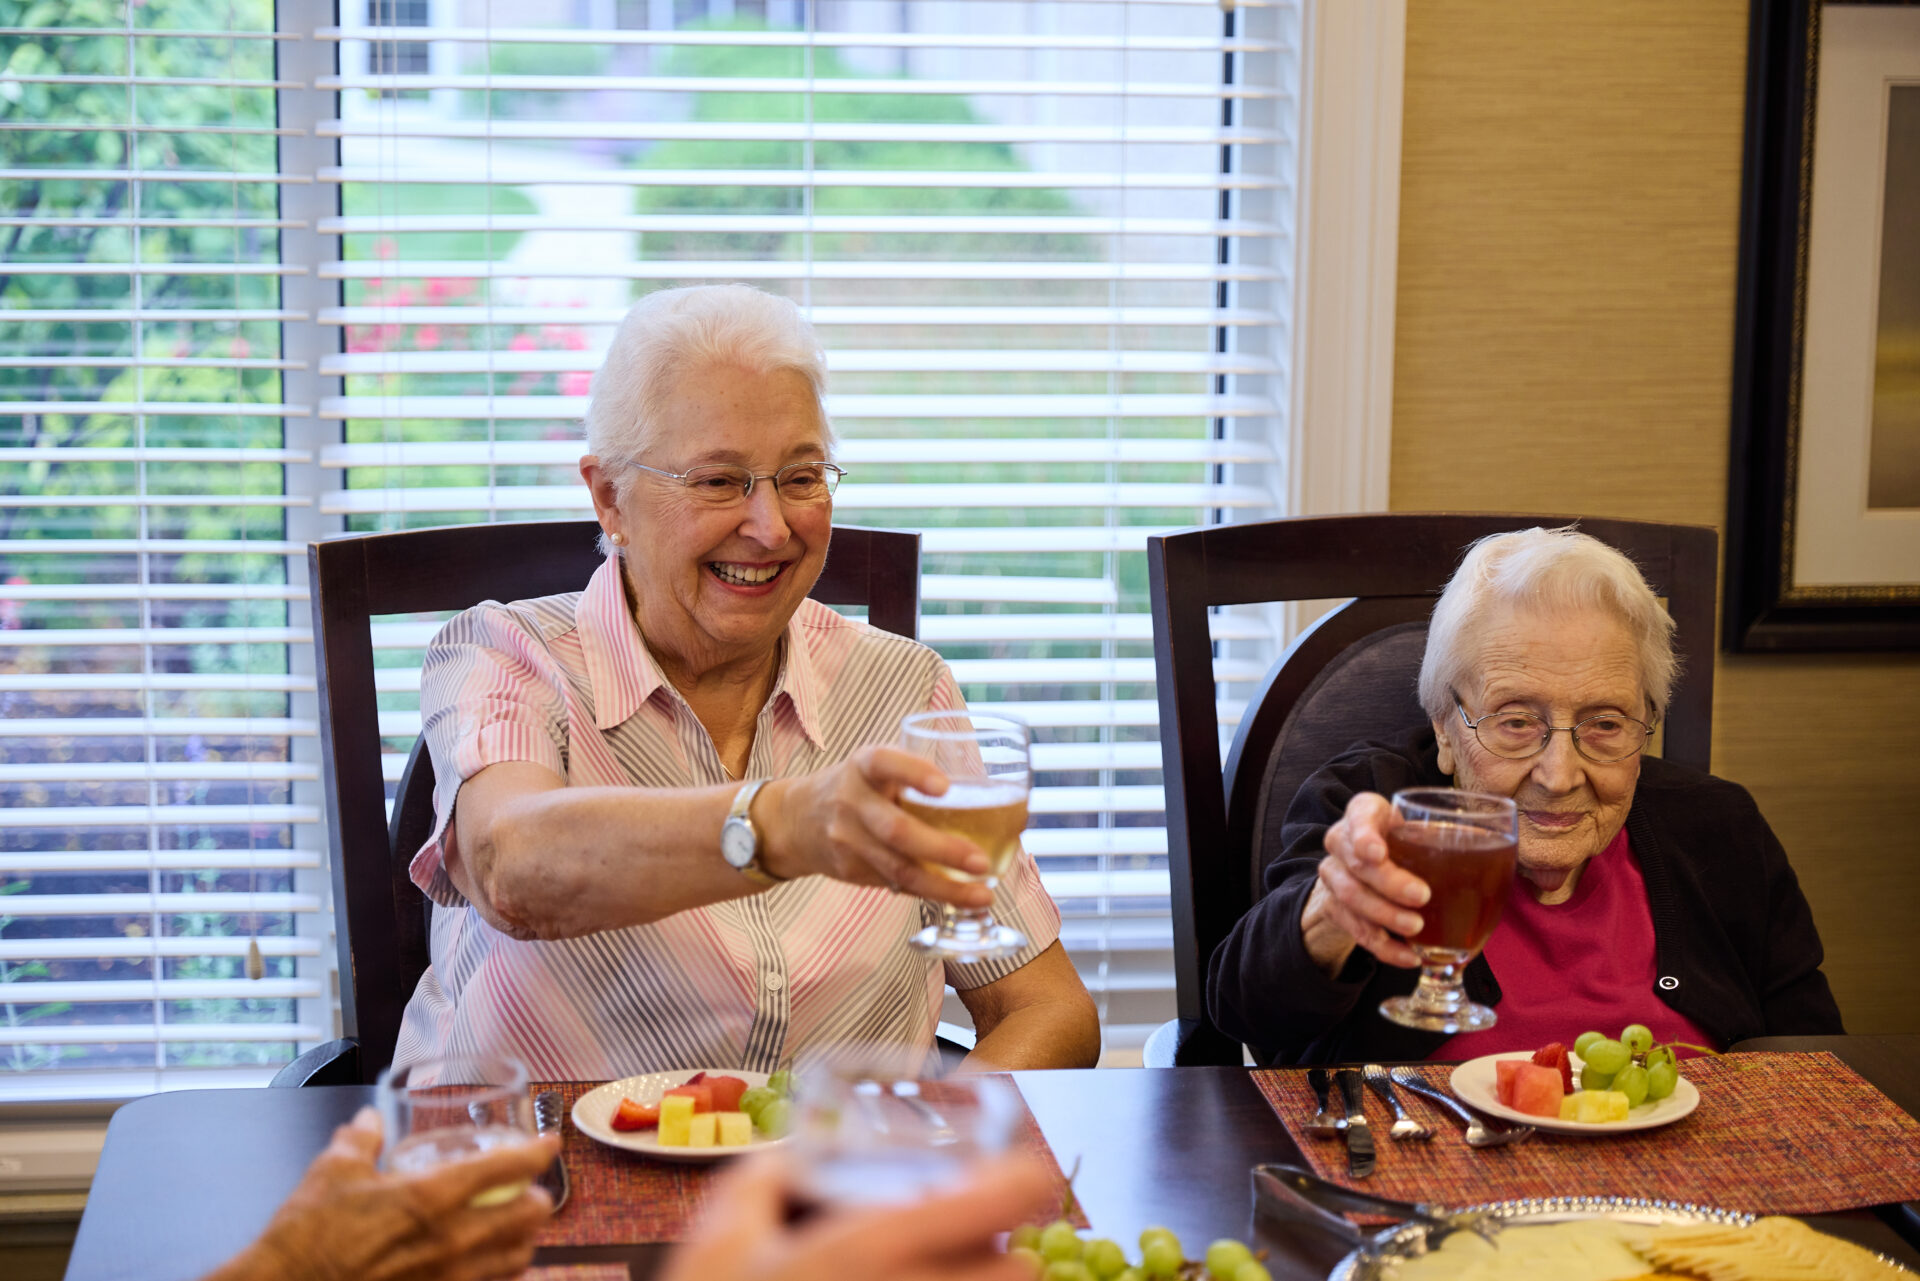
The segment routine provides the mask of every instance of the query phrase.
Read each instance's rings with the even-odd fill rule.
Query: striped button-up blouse
[[[536,1080],[593,1080],[685,1066],[772,1070],[815,1045],[878,1044],[931,1048],[945,982],[965,990],[1003,977],[1035,957],[1058,937],[1059,915],[1024,851],[998,888],[993,911],[1031,940],[1028,950],[1004,960],[944,965],[908,947],[906,939],[939,914],[923,900],[816,876],[643,924],[560,941],[517,941],[491,928],[453,886],[442,865],[442,840],[462,782],[493,762],[528,761],[544,765],[577,786],[696,787],[731,781],[706,731],[653,662],[628,611],[617,560],[608,560],[581,593],[475,607],[448,623],[426,654],[422,687],[423,729],[436,767],[436,831],[411,864],[412,879],[434,899],[430,965],[405,1012],[395,1061],[479,1052],[512,1054],[528,1064]],[[922,645],[849,620],[807,599],[786,628],[778,677],[758,717],[746,778],[780,778],[810,773],[844,760],[864,744],[897,742],[900,718],[911,712],[962,706],[946,663]],[[719,858],[717,829],[712,850],[688,850],[689,858]]]

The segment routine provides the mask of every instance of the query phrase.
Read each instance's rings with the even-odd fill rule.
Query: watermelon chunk
[[[664,1091],[663,1099],[678,1096],[685,1096],[694,1099],[694,1111],[697,1115],[714,1111],[712,1086],[703,1080],[700,1084],[689,1083]]]
[[[1537,1065],[1555,1067],[1561,1072],[1563,1091],[1569,1093],[1573,1092],[1573,1077],[1570,1057],[1566,1046],[1559,1042],[1552,1042],[1535,1052],[1532,1062]]]
[[[706,1076],[704,1084],[710,1087],[714,1111],[722,1113],[740,1111],[740,1099],[748,1087],[747,1082],[740,1078],[724,1075],[715,1074]]]
[[[1518,1111],[1531,1115],[1558,1118],[1565,1093],[1560,1073],[1556,1068],[1530,1063],[1519,1063],[1517,1072],[1513,1075],[1511,1102],[1507,1105]]]
[[[1507,1107],[1515,1106],[1513,1102],[1514,1083],[1520,1069],[1531,1065],[1525,1061],[1517,1059],[1505,1059],[1495,1062],[1496,1072],[1495,1095],[1498,1102]]]

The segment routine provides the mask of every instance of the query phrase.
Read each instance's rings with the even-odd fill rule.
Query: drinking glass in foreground
[[[384,1071],[376,1085],[376,1103],[384,1124],[387,1142],[380,1164],[390,1171],[419,1171],[504,1146],[532,1141],[535,1136],[526,1067],[517,1060],[504,1056],[430,1060]],[[472,1201],[475,1207],[503,1203],[519,1195],[527,1183],[486,1189]]]

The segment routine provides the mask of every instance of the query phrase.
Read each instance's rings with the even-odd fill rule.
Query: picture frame
[[[1920,334],[1920,302],[1907,303],[1909,276],[1920,275],[1920,193],[1908,117],[1920,120],[1920,5],[1904,0],[1841,4],[1817,0],[1752,0],[1736,320],[1722,645],[1732,652],[1920,650],[1920,417],[1903,418],[1920,400],[1905,393],[1908,356],[1920,374],[1920,345],[1911,353],[1887,335]],[[1885,232],[1911,226],[1890,242]]]

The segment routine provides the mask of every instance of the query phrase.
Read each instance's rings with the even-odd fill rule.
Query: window
[[[120,1072],[134,1093],[196,1067],[259,1074],[332,1030],[301,545],[328,532],[586,514],[576,424],[613,323],[648,289],[740,279],[796,298],[820,326],[833,372],[829,409],[843,440],[837,520],[925,531],[924,639],[948,656],[971,702],[1014,709],[1036,725],[1039,777],[1028,843],[1065,915],[1065,942],[1100,1002],[1110,1049],[1124,1052],[1172,1012],[1164,832],[1143,545],[1149,531],[1277,514],[1289,362],[1298,18],[1292,5],[1183,0],[913,0],[909,3],[365,3],[336,28],[320,3],[265,0],[75,0],[59,33],[8,34],[0,178],[0,380],[0,698],[0,995],[7,996],[0,1093],[84,1091]],[[392,619],[379,632],[389,777],[418,733],[417,666],[434,619]],[[1276,645],[1265,614],[1219,619],[1226,720]],[[113,83],[72,85],[61,74],[85,66]],[[245,977],[255,938],[266,976]]]

